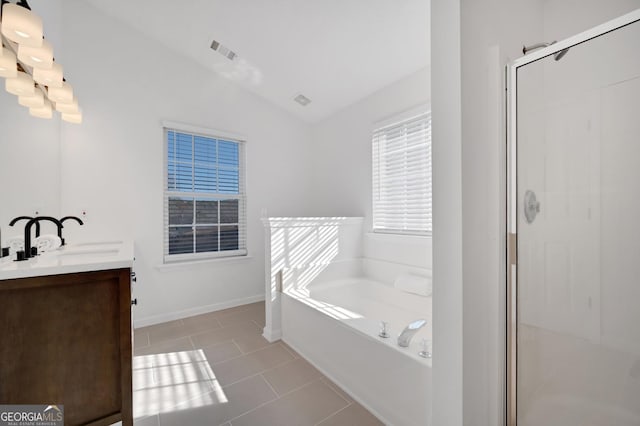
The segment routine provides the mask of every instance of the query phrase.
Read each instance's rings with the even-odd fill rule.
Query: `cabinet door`
[[[131,381],[130,274],[128,269],[0,281],[0,394],[0,404],[33,404],[48,403],[65,405],[65,424],[83,424],[95,422],[109,424],[122,418],[126,424],[131,424]]]

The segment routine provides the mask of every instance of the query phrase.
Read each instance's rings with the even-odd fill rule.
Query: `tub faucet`
[[[397,341],[399,346],[404,347],[409,347],[412,337],[428,322],[424,319],[415,320],[408,324],[398,337]]]

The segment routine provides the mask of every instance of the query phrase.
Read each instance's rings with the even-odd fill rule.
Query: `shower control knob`
[[[388,332],[388,323],[384,321],[381,321],[381,326],[380,331],[378,335],[379,337],[386,338],[390,337],[390,335]]]

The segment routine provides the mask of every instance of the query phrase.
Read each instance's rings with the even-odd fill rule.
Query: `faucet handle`
[[[386,338],[390,337],[390,335],[388,331],[388,322],[384,321],[381,321],[381,326],[380,331],[378,335],[379,337]]]
[[[432,354],[430,350],[430,342],[426,339],[422,339],[422,349],[423,350],[418,353],[420,357],[427,358],[431,358]]]

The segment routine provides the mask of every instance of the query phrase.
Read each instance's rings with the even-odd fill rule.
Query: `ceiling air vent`
[[[298,94],[293,100],[303,106],[306,106],[311,103],[311,99],[310,99],[305,96],[301,94]]]
[[[213,40],[211,44],[211,49],[219,53],[224,56],[228,59],[233,61],[237,56],[237,54],[219,42],[215,40]]]

